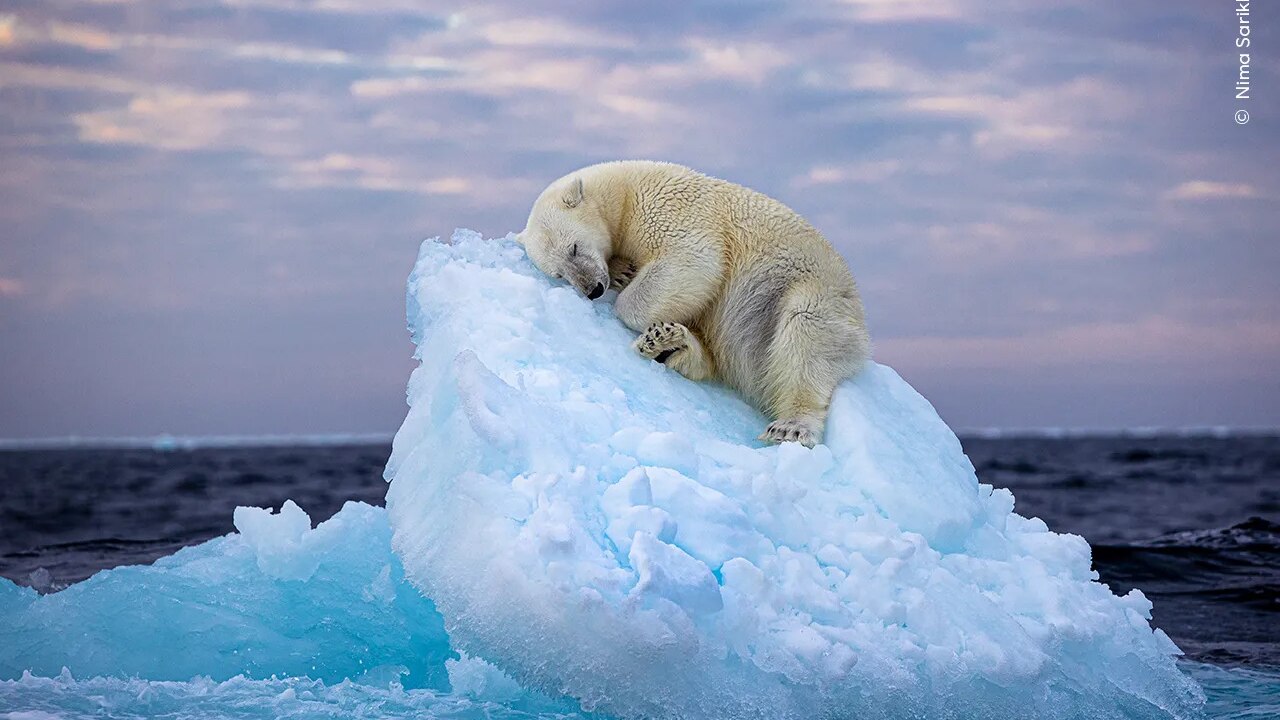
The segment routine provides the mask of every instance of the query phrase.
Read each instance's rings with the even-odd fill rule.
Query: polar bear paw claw
[[[638,268],[634,262],[626,258],[618,257],[614,257],[609,263],[610,288],[614,290],[620,292],[628,286],[634,278],[638,271]]]
[[[758,439],[769,443],[776,444],[784,442],[797,442],[807,447],[813,448],[817,441],[815,434],[810,425],[802,420],[793,418],[778,419],[771,423],[759,437]]]

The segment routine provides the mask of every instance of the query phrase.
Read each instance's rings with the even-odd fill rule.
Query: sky
[[[862,291],[878,360],[896,367],[956,428],[1280,427],[1280,125],[1280,10],[1254,2],[1250,19],[1252,97],[1237,101],[1239,18],[1229,0],[940,0],[557,2],[530,0],[452,4],[403,0],[82,0],[0,0],[0,437],[392,433],[402,419],[412,349],[404,323],[404,283],[421,241],[465,226],[495,238],[520,229],[540,188],[573,168],[608,159],[645,158],[679,162],[771,194],[809,218],[849,262]]]

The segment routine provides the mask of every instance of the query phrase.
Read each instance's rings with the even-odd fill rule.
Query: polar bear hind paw
[[[817,443],[818,439],[814,430],[809,423],[797,418],[786,418],[773,421],[757,439],[772,444],[787,442],[797,442],[812,449]]]
[[[633,346],[639,354],[660,363],[665,363],[672,355],[689,347],[689,330],[683,324],[668,322],[652,324],[635,342]]]

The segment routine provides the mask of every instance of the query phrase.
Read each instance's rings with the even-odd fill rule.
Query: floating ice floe
[[[724,387],[690,381],[631,351],[632,334],[614,318],[610,303],[586,301],[571,288],[538,274],[517,244],[458,230],[450,242],[425,242],[408,285],[408,319],[421,364],[408,383],[409,408],[387,468],[393,545],[409,579],[434,601],[456,649],[486,660],[526,685],[623,718],[1186,717],[1198,715],[1204,696],[1175,666],[1176,645],[1149,624],[1151,604],[1138,590],[1118,598],[1096,579],[1087,542],[1016,514],[1011,493],[980,484],[957,439],[926,401],[890,368],[874,364],[840,387],[833,400],[825,445],[762,447],[754,439],[767,421]]]
[[[332,518],[313,529],[306,513],[290,501],[276,514],[257,508],[237,508],[234,521],[239,532],[182,550],[150,565],[115,568],[46,596],[0,579],[0,678],[13,679],[25,672],[52,678],[65,668],[75,677],[138,677],[150,680],[187,680],[200,675],[220,681],[243,675],[249,678],[304,677],[330,682],[367,679],[384,684],[393,679],[410,688],[448,689],[446,661],[453,656],[440,617],[430,602],[403,580],[403,571],[390,549],[390,532],[384,509],[350,501]]]
[[[317,717],[401,718],[406,717],[492,720],[577,717],[574,701],[527,692],[489,663],[454,652],[432,603],[407,581],[390,545],[391,533],[384,509],[350,501],[337,514],[313,528],[307,514],[290,500],[277,512],[241,506],[233,515],[237,532],[179,551],[152,564],[108,569],[58,592],[43,595],[0,578],[0,718],[195,717],[203,719]]]

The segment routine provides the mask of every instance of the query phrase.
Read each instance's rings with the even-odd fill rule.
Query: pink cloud
[[[25,285],[21,280],[14,278],[0,277],[0,297],[16,297],[25,294]]]
[[[1166,193],[1168,198],[1178,200],[1199,200],[1255,198],[1259,196],[1255,187],[1247,183],[1231,183],[1196,180],[1182,183]]]

